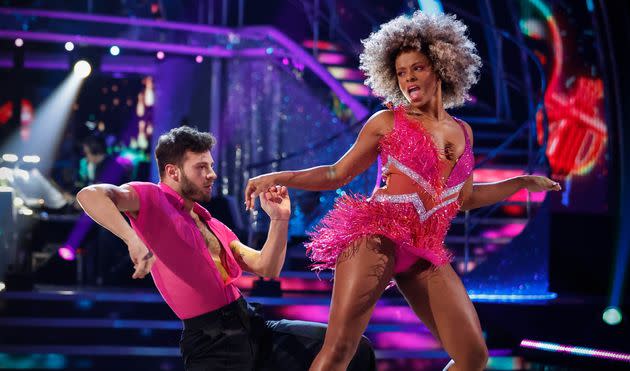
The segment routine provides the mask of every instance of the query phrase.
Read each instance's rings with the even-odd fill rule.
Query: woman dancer
[[[450,370],[483,370],[487,361],[487,349],[476,312],[461,281],[449,263],[451,256],[443,242],[452,220],[459,210],[468,210],[496,203],[524,188],[532,192],[560,190],[559,184],[545,177],[527,175],[489,184],[473,184],[473,134],[468,124],[449,115],[445,109],[462,105],[468,96],[469,89],[477,80],[481,62],[474,45],[466,36],[466,26],[452,15],[430,15],[417,11],[412,17],[400,16],[384,24],[363,42],[365,49],[360,58],[360,67],[367,76],[367,83],[391,108],[378,112],[367,121],[350,150],[334,164],[302,170],[270,173],[250,179],[245,192],[246,206],[251,209],[256,196],[275,184],[306,190],[334,190],[346,184],[369,167],[379,156],[384,165],[385,185],[375,190],[371,197],[342,196],[313,233],[306,247],[316,269],[334,269],[335,276],[328,328],[323,346],[310,370],[345,370],[367,325],[377,300],[392,279],[418,317],[441,343],[453,361],[449,363]]]

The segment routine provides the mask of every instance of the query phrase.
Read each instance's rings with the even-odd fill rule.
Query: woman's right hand
[[[274,173],[268,173],[270,174],[265,174],[249,179],[245,191],[245,202],[246,210],[253,210],[256,198],[262,193],[266,191],[273,186],[277,185],[276,174]]]
[[[524,187],[530,192],[558,191],[560,191],[562,188],[558,182],[543,176],[527,175],[523,176],[524,182]]]

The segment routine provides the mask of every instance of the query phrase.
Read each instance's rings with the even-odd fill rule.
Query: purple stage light
[[[366,78],[360,70],[350,68],[334,66],[329,66],[331,67],[327,67],[328,71],[336,78],[340,80],[363,80]]]
[[[19,37],[26,37],[33,40],[48,42],[65,42],[71,40],[81,43],[97,46],[107,46],[116,45],[130,49],[149,51],[159,50],[173,54],[187,54],[219,57],[252,56],[258,57],[266,55],[267,49],[235,51],[216,46],[203,48],[195,46],[146,41],[99,37],[84,35],[80,36],[31,31],[14,31],[0,30],[0,38]],[[330,87],[337,95],[352,111],[356,118],[363,118],[369,113],[368,109],[351,95],[338,81],[301,46],[281,32],[271,27],[252,26],[240,29],[239,34],[243,37],[257,39],[269,38],[274,42],[281,45],[281,49],[275,48],[273,54],[285,57],[280,53],[288,53],[299,62],[295,68],[302,69],[306,65]],[[17,8],[0,8],[0,14],[19,15],[85,22],[93,22],[162,29],[179,30],[204,34],[225,35],[231,35],[236,32],[228,28],[144,19],[65,12],[51,11]],[[345,56],[338,54],[332,54],[338,59]]]
[[[68,245],[64,245],[58,249],[58,253],[62,259],[66,260],[67,261],[71,261],[75,260],[76,255],[75,250],[72,246]]]
[[[602,350],[578,346],[564,345],[553,343],[536,341],[525,339],[520,342],[520,347],[553,352],[566,353],[573,355],[591,357],[614,360],[619,361],[630,362],[630,354],[618,352]]]
[[[360,83],[352,82],[343,82],[342,85],[350,94],[357,96],[366,96],[366,97],[370,95],[370,89],[366,86]]]
[[[379,349],[414,350],[441,350],[442,348],[439,342],[427,331],[425,332],[383,332],[370,334],[370,339],[375,346]]]
[[[322,64],[335,65],[345,64],[347,60],[347,59],[343,54],[331,53],[322,53],[317,56],[317,60]]]

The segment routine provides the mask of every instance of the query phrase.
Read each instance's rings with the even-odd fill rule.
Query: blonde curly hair
[[[453,15],[438,14],[437,15],[416,11],[411,17],[402,15],[382,25],[378,31],[371,33],[367,39],[362,40],[364,50],[360,57],[360,68],[367,77],[364,83],[371,88],[376,95],[395,105],[407,104],[408,102],[399,88],[395,68],[395,59],[403,52],[415,50],[420,51],[428,57],[442,82],[443,103],[445,108],[462,106],[469,97],[468,91],[478,80],[479,71],[482,64],[474,43],[466,35],[467,27]]]

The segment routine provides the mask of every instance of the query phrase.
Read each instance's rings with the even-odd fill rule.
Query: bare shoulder
[[[137,192],[131,184],[127,183],[115,188],[114,196],[113,201],[117,206],[120,211],[134,212],[138,211],[140,207],[140,203],[139,196]]]
[[[473,133],[471,126],[465,121],[460,119],[460,121],[464,126],[467,132],[472,139]]]
[[[394,112],[388,109],[384,109],[386,110],[381,110],[375,113],[369,118],[364,127],[374,133],[380,136],[384,135],[388,133],[393,129],[394,125]]]
[[[458,121],[463,124],[464,127],[469,137],[471,142],[473,141],[473,132],[471,126],[465,121],[459,118],[454,118],[453,116],[453,120],[456,121]]]
[[[119,191],[125,193],[127,197],[132,197],[130,198],[137,197],[138,197],[137,193],[133,186],[131,184],[127,183],[120,185],[118,188]]]

